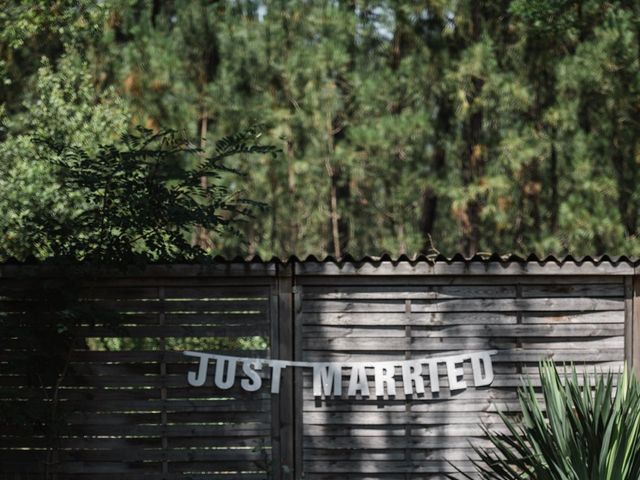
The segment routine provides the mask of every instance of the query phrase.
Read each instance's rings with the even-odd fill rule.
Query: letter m
[[[313,393],[315,397],[323,396],[328,397],[332,395],[337,396],[341,396],[342,392],[342,368],[340,365],[330,364],[318,364],[313,366]]]

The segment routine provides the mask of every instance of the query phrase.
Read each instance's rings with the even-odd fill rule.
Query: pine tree
[[[232,165],[248,174],[246,179],[224,178],[235,190],[270,204],[269,211],[241,225],[245,237],[201,235],[199,241],[218,252],[233,256],[240,252],[270,255],[415,253],[439,251],[446,254],[497,251],[501,253],[638,253],[638,136],[640,7],[634,2],[525,0],[475,1],[330,1],[182,0],[174,2],[71,2],[59,0],[48,10],[39,2],[9,2],[0,14],[0,71],[4,87],[0,93],[2,171],[16,186],[3,192],[2,206],[14,212],[11,226],[3,227],[3,243],[16,251],[28,242],[20,214],[50,198],[62,216],[67,208],[47,193],[48,174],[39,163],[29,163],[35,148],[27,138],[34,133],[56,133],[90,151],[122,130],[139,124],[155,130],[176,129],[211,153],[211,140],[259,123],[270,143],[278,143],[284,153],[276,158],[238,156]],[[37,101],[48,107],[39,112]]]

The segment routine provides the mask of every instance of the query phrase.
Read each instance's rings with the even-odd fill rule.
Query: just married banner
[[[433,393],[440,393],[440,377],[438,373],[439,366],[445,366],[449,391],[465,390],[468,386],[464,365],[470,363],[474,387],[485,387],[490,385],[494,378],[491,356],[497,354],[497,350],[483,351],[417,359],[393,361],[341,362],[314,362],[292,361],[220,355],[213,353],[185,351],[184,355],[199,359],[196,370],[187,372],[187,382],[194,387],[202,387],[206,383],[210,362],[215,363],[213,382],[218,389],[224,390],[232,388],[237,382],[236,373],[240,368],[244,376],[240,380],[241,388],[251,393],[262,388],[263,379],[258,372],[264,369],[270,369],[270,391],[274,394],[279,394],[282,372],[287,368],[307,368],[313,371],[313,394],[317,397],[339,397],[343,396],[368,398],[390,396],[396,396],[398,376],[402,381],[401,387],[406,395],[417,395],[424,394],[427,387]],[[349,377],[346,393],[343,390],[342,375]],[[370,389],[370,379],[374,381]]]

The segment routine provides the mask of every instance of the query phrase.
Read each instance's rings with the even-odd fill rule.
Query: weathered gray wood
[[[608,284],[599,284],[575,284],[563,286],[555,285],[522,285],[522,296],[526,298],[580,297],[593,297],[597,298],[612,297],[624,297],[624,283]]]
[[[245,277],[258,276],[262,277],[275,276],[277,264],[269,263],[213,263],[209,264],[183,264],[161,265],[149,265],[141,267],[131,267],[125,272],[118,269],[103,268],[97,269],[92,266],[78,266],[68,270],[67,272],[88,275],[93,278],[116,278],[120,277],[133,278],[188,277]],[[60,274],[60,267],[53,265],[6,265],[0,265],[0,278],[57,278]]]
[[[304,425],[304,401],[305,397],[303,373],[301,369],[297,369],[294,373],[294,384],[293,388],[294,402],[294,468],[293,472],[294,478],[303,474],[304,470],[304,450],[303,446],[304,436],[303,423]],[[296,283],[295,277],[292,277],[292,298],[293,304],[291,325],[293,330],[294,352],[294,360],[302,360],[304,355],[303,337],[304,333],[304,326],[302,322],[303,286]]]
[[[428,425],[436,425],[475,424],[480,421],[486,423],[500,423],[500,417],[495,413],[482,413],[474,412],[466,414],[458,412],[452,415],[447,412],[436,413],[432,412],[426,413],[412,412],[321,412],[308,411],[304,413],[304,425],[326,424],[335,425],[383,425],[396,424],[400,425],[409,424],[413,426]]]
[[[138,452],[127,449],[93,450],[65,451],[60,454],[60,461],[106,462],[122,462],[143,460],[150,461],[193,462],[219,462],[236,461],[253,462],[263,461],[262,452],[244,448],[231,448],[223,450],[219,449],[213,450],[160,450],[146,450]],[[25,453],[32,452],[21,452],[26,457]]]
[[[65,480],[130,480],[133,478],[145,480],[183,480],[187,478],[190,480],[264,480],[267,474],[263,471],[249,472],[239,472],[235,471],[202,473],[170,473],[166,475],[147,471],[134,470],[127,473],[117,472],[103,473],[105,472],[81,472],[65,473]],[[23,480],[19,477],[14,479],[12,476],[12,480]],[[446,480],[444,479],[428,479],[431,480]],[[29,480],[34,477],[27,477],[26,480]]]
[[[453,299],[464,298],[515,298],[515,286],[501,285],[495,286],[491,285],[457,286],[409,286],[405,285],[395,286],[350,286],[342,285],[330,287],[306,287],[304,296],[305,300],[374,300],[381,299],[404,300],[408,299],[419,300]]]
[[[494,363],[505,363],[522,362],[537,363],[545,359],[549,359],[559,362],[611,362],[621,360],[624,356],[624,348],[605,348],[594,350],[589,350],[588,356],[584,349],[525,349],[514,348],[500,350],[498,354],[492,358]],[[398,352],[379,349],[375,351],[367,351],[360,353],[348,353],[344,351],[335,351],[327,349],[324,350],[306,350],[305,361],[333,361],[337,362],[362,361],[386,361],[397,360],[399,356]],[[421,358],[425,356],[435,355],[436,350],[414,350],[412,358]],[[466,350],[457,350],[451,351],[447,350],[447,354],[462,354]]]
[[[492,384],[492,388],[503,388],[515,390],[522,385],[523,376],[518,374],[508,375],[498,375]],[[541,383],[540,377],[536,374],[531,374],[526,376],[527,380],[535,387],[539,387]],[[449,383],[446,376],[441,376],[439,383],[442,388],[449,388]],[[428,394],[416,396],[418,402],[425,400],[432,400],[435,398]],[[398,375],[396,378],[396,388],[400,389],[404,386],[401,379]],[[305,379],[304,385],[307,390],[313,387],[310,379]],[[343,391],[346,391],[349,379],[345,378],[342,383]],[[402,392],[397,392],[396,399],[403,399],[405,398]],[[369,380],[369,386],[370,390],[374,388],[373,380]],[[453,411],[458,407],[455,404],[448,407]],[[474,388],[470,381],[469,390]],[[463,398],[459,393],[456,399]],[[394,398],[389,397],[383,401],[387,401]],[[613,371],[621,371],[618,368]],[[475,393],[482,392],[480,390]],[[338,401],[339,399],[334,400]]]
[[[412,331],[412,338],[491,337],[581,337],[624,336],[624,327],[623,323],[615,324],[585,324],[545,324],[527,325],[523,324],[505,325],[456,325],[448,327],[432,328],[421,328],[414,325]],[[352,339],[379,338],[405,337],[405,328],[374,328],[325,326],[327,327],[305,327],[305,337],[326,339],[337,338]]]
[[[279,480],[295,480],[296,451],[295,440],[296,433],[294,372],[290,369],[286,369],[282,376],[280,393],[278,397],[279,417],[279,434],[281,448],[279,462],[274,463],[274,479]],[[288,265],[278,267],[277,291],[278,299],[278,325],[279,358],[285,360],[293,360],[295,351],[294,342],[294,322],[295,316],[294,312],[292,267]]]
[[[302,312],[300,316],[301,322],[306,325],[339,325],[354,326],[371,325],[375,326],[438,325],[503,324],[516,323],[516,315],[511,313],[474,313],[470,315],[466,313],[446,312],[416,313],[409,313],[387,312],[383,313],[363,312]]]
[[[166,338],[168,332],[162,332],[160,335],[160,350],[163,355],[161,359],[159,371],[162,384],[160,390],[160,400],[165,404],[168,397],[166,381],[167,373],[167,362],[164,356],[167,350],[166,345]],[[164,286],[160,286],[157,291],[157,295],[161,305],[158,314],[158,325],[161,329],[165,327],[165,319],[166,315],[165,306],[166,295]],[[167,457],[168,445],[168,436],[163,432],[161,439],[161,443],[163,456],[161,465],[162,473],[166,475],[169,471],[169,466]],[[168,423],[167,407],[163,407],[160,412],[162,428],[166,431]]]
[[[239,324],[231,325],[184,325],[140,326],[122,325],[115,329],[111,327],[83,327],[78,330],[78,337],[127,338],[168,337],[180,338],[185,337],[245,337],[250,328],[251,336],[268,336],[269,332],[269,325],[262,321],[252,323],[237,322]],[[30,328],[25,325],[25,329]]]
[[[444,285],[431,282],[423,288],[415,281],[402,293],[401,281],[385,288],[384,279],[376,277],[377,282],[361,281],[372,276],[339,277],[343,281],[335,286],[323,285],[320,277],[307,277],[314,282],[305,291],[301,317],[304,327],[303,342],[306,360],[359,361],[381,359],[401,359],[407,351],[413,357],[468,349],[499,348],[501,352],[495,357],[496,375],[490,397],[482,391],[468,391],[455,399],[444,396],[435,409],[431,405],[412,400],[409,411],[400,393],[394,411],[386,410],[374,401],[358,407],[359,400],[352,402],[352,408],[341,407],[337,399],[330,410],[322,410],[322,403],[312,398],[305,401],[305,472],[315,479],[325,466],[323,458],[313,454],[316,448],[337,448],[336,452],[324,457],[333,464],[344,464],[345,450],[362,453],[364,449],[394,447],[393,458],[406,461],[407,449],[413,448],[413,444],[403,445],[399,438],[409,430],[412,436],[423,439],[435,434],[444,434],[442,445],[454,438],[481,435],[476,422],[495,420],[496,411],[509,407],[516,408],[515,390],[521,383],[520,374],[499,372],[502,365],[532,365],[544,358],[568,361],[604,362],[610,368],[619,368],[624,349],[625,299],[623,282],[597,282],[581,281],[586,277],[572,278],[572,283],[563,284],[556,281],[529,283],[518,277],[522,297],[517,298],[512,286],[492,282],[473,286],[456,283],[447,284],[445,277],[437,277]],[[381,464],[390,465],[383,458],[351,456],[350,472],[366,472],[370,463],[381,469],[381,479],[393,474]],[[464,458],[465,453],[447,450],[443,457],[450,461]],[[305,392],[311,388],[311,376],[305,376]],[[530,376],[534,385],[540,385],[536,374]],[[496,393],[500,389],[507,389],[504,399]],[[410,314],[406,310],[406,301],[411,301]],[[447,385],[447,378],[441,377],[441,385]],[[411,328],[411,335],[406,337],[406,328]],[[423,404],[427,410],[415,410]],[[402,385],[401,379],[396,377],[397,385]]]
[[[484,312],[491,311],[498,312],[521,311],[585,311],[624,310],[624,298],[599,298],[577,297],[575,298],[547,298],[517,299],[489,299],[449,300],[429,302],[413,301],[412,306],[412,312]],[[404,312],[404,303],[399,301],[322,301],[308,300],[303,307],[303,312]]]
[[[449,326],[462,325],[485,325],[516,324],[516,313],[490,313],[478,312],[468,313],[446,312],[418,313],[380,313],[358,312],[334,313],[308,312],[301,315],[302,322],[307,325],[384,326],[402,326],[409,325],[418,326],[445,325]],[[522,314],[523,323],[562,324],[567,323],[584,324],[624,323],[625,315],[624,311],[580,312],[576,313],[556,312],[549,312],[533,313],[527,312]]]
[[[631,339],[630,351],[628,353],[627,361],[635,371],[638,377],[640,378],[640,276],[636,275],[633,281],[633,290],[632,313],[629,319],[631,323],[628,335]]]
[[[491,349],[498,348],[505,349],[515,347],[514,338],[493,337],[414,337],[410,338],[402,337],[398,338],[390,337],[384,339],[365,337],[356,339],[331,337],[327,338],[319,337],[305,338],[304,345],[307,350],[358,351],[397,351],[401,350],[418,351],[468,350]],[[624,341],[623,336],[608,338],[592,338],[575,342],[567,342],[563,336],[555,342],[549,341],[526,341],[526,348],[539,349],[547,348],[551,350],[575,350],[613,348],[624,348]]]
[[[479,456],[470,448],[452,448],[428,449],[399,449],[395,448],[379,449],[354,450],[334,449],[310,449],[307,456],[307,460],[330,461],[338,460],[357,461],[379,461],[402,460],[406,459],[422,461],[443,460],[457,461],[473,459],[478,460]],[[408,450],[407,454],[404,452]]]
[[[385,299],[402,300],[406,299],[425,300],[468,298],[516,298],[515,285],[392,285],[364,286],[340,285],[338,286],[314,286],[305,288],[305,299],[312,300],[368,300]],[[554,285],[522,285],[522,296],[526,298],[582,297],[623,297],[625,286],[621,283],[598,284],[574,284],[562,286]]]
[[[603,311],[601,312],[586,312],[570,313],[560,312],[530,313],[526,312],[521,315],[523,324],[591,324],[610,324],[615,323],[620,324],[624,324],[625,320],[625,311]]]
[[[178,340],[190,337],[225,337],[230,339],[268,333],[270,319],[265,314],[270,299],[267,293],[271,281],[254,277],[247,285],[227,286],[214,279],[215,287],[208,286],[213,277],[185,281],[178,276],[173,277],[108,280],[112,287],[97,286],[86,290],[86,299],[100,299],[93,304],[107,306],[124,313],[124,329],[116,333],[106,327],[83,327],[78,334],[88,337],[108,336],[158,339],[158,350],[101,352],[77,351],[72,357],[72,370],[59,394],[61,399],[71,410],[80,409],[68,419],[69,427],[60,439],[62,451],[59,457],[64,478],[111,478],[156,475],[160,478],[178,478],[181,462],[187,462],[202,472],[207,471],[207,478],[243,478],[229,473],[243,469],[262,470],[256,478],[263,477],[271,456],[271,409],[264,393],[249,395],[237,389],[224,394],[234,400],[216,399],[212,389],[195,391],[186,385],[186,371],[193,367],[180,351],[165,351],[167,337]],[[18,448],[46,446],[43,438],[13,436],[20,432],[4,429],[0,434],[0,462],[8,474],[6,453]],[[21,398],[25,377],[0,375],[0,397]],[[0,308],[18,311],[34,301],[15,302],[21,293],[4,280]],[[218,447],[218,451],[204,450],[200,453],[170,450],[172,446],[197,444],[200,439],[202,448]],[[0,353],[0,357],[13,363],[29,353],[25,350]],[[28,465],[14,454],[15,468],[40,468],[38,461]],[[268,351],[256,352],[241,351],[240,355],[269,357]],[[23,321],[18,315],[3,317],[16,325]],[[14,332],[29,331],[30,325],[25,324]],[[3,343],[3,350],[20,342]],[[85,448],[106,448],[110,451],[89,450]],[[171,286],[167,291],[163,285],[166,280]]]
[[[180,326],[195,325],[239,325],[244,326],[251,332],[254,325],[271,325],[263,313],[208,313],[204,314],[180,313],[166,313],[166,325],[176,325]]]
[[[406,402],[400,399],[372,401],[364,400],[357,402],[346,402],[340,399],[316,401],[313,397],[304,401],[304,412],[316,413],[327,412],[371,412],[375,413],[398,412],[405,413]],[[457,398],[455,402],[446,401],[441,399],[422,399],[413,403],[411,412],[436,413],[445,413],[453,416],[461,413],[477,415],[479,410],[478,398]],[[484,413],[496,413],[500,411],[510,410],[515,411],[520,407],[513,393],[513,398],[509,400],[505,399],[495,400],[484,398],[487,403],[480,411]]]
[[[319,461],[315,462],[305,462],[305,469],[311,472],[328,473],[335,475],[349,474],[350,472],[383,474],[390,473],[410,473],[414,474],[437,473],[456,473],[457,471],[454,467],[445,460],[440,461],[426,462],[417,461],[411,462],[404,461],[400,462],[389,461],[387,462],[350,462],[346,461],[324,462]],[[473,465],[469,462],[456,462],[456,467],[463,471],[472,469]]]
[[[267,299],[268,291],[263,285],[217,285],[207,286],[177,285],[164,287],[162,281],[156,281],[157,285],[143,286],[115,286],[111,287],[103,285],[104,281],[93,286],[86,286],[80,290],[80,294],[84,297],[92,299],[117,300],[149,299],[158,300],[158,288],[165,288],[165,299],[205,299],[209,298],[222,299]],[[0,296],[7,297],[14,297],[23,295],[28,284],[19,287],[14,284],[18,282],[0,283]]]
[[[269,323],[271,332],[270,339],[270,350],[269,354],[275,358],[280,358],[280,324],[279,317],[280,305],[279,276],[276,276],[274,283],[270,285],[269,291],[270,295]],[[283,444],[281,440],[280,423],[280,416],[279,397],[271,395],[269,396],[271,415],[271,433],[270,437],[271,453],[271,459],[274,471],[279,471],[281,468],[281,459],[283,455]]]
[[[537,362],[544,358],[577,362],[579,369],[619,370],[625,357],[640,365],[639,284],[629,275],[630,264],[510,264],[471,262],[429,264],[384,263],[359,265],[316,264],[232,266],[156,266],[146,271],[99,273],[86,288],[86,299],[123,312],[125,332],[111,333],[106,326],[82,327],[81,336],[156,339],[156,350],[99,351],[77,350],[72,357],[72,371],[59,395],[70,409],[78,409],[69,420],[69,432],[61,436],[63,478],[93,480],[127,478],[163,479],[264,478],[268,469],[276,479],[323,478],[436,479],[449,470],[449,460],[471,473],[469,439],[487,447],[477,423],[481,420],[500,429],[497,411],[518,410],[516,392],[523,372],[538,386]],[[395,372],[399,396],[382,399],[317,399],[312,396],[310,371],[286,371],[280,395],[271,395],[266,387],[251,394],[236,386],[225,392],[215,389],[211,378],[203,389],[188,386],[185,373],[193,368],[194,361],[167,347],[194,338],[234,339],[259,335],[269,338],[267,350],[236,350],[221,353],[252,357],[330,361],[397,360],[492,348],[500,349],[494,360],[495,379],[491,388],[449,393],[444,365],[440,369],[441,395],[404,399],[401,374]],[[17,326],[16,337],[32,328],[21,320],[20,311],[38,300],[20,297],[20,290],[44,278],[55,281],[54,269],[0,269],[0,321]],[[37,469],[36,453],[25,448],[44,448],[44,438],[5,428],[0,434],[0,464]],[[6,367],[29,355],[17,338],[9,338],[0,347],[0,409],[4,399],[26,398],[25,375],[6,373]],[[21,450],[7,464],[8,454]],[[465,376],[470,376],[470,365],[464,365]],[[267,372],[262,372],[265,386],[269,381]]]
[[[386,449],[390,448],[435,449],[442,449],[465,448],[469,447],[469,440],[473,440],[473,444],[487,447],[491,444],[481,435],[474,438],[470,435],[469,437],[453,436],[439,436],[427,437],[415,436],[409,437],[402,435],[398,436],[394,436],[392,440],[384,437],[376,437],[368,436],[364,438],[356,438],[347,436],[327,438],[326,436],[306,436],[304,442],[307,449],[327,449],[327,448],[348,450],[357,449]]]
[[[406,434],[404,425],[340,425],[326,424],[320,425],[304,425],[305,435],[314,436],[344,436],[367,437],[387,437],[391,443],[397,437],[404,437]],[[483,436],[483,431],[479,423],[471,424],[446,424],[423,426],[417,426],[411,430],[414,436],[421,436],[434,437],[449,436],[454,437]],[[491,428],[497,433],[509,433],[507,427],[500,423],[490,424]]]

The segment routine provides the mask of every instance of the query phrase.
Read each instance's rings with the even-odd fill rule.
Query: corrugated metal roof
[[[385,253],[378,256],[369,256],[355,257],[351,255],[345,255],[338,258],[330,255],[322,257],[311,255],[304,257],[295,256],[281,257],[274,256],[265,260],[257,255],[228,257],[217,255],[206,259],[204,263],[242,263],[265,264],[315,263],[354,264],[375,264],[385,262],[394,264],[407,263],[412,264],[427,263],[431,264],[476,263],[524,264],[529,263],[535,263],[542,265],[553,263],[557,265],[568,263],[579,265],[588,264],[597,266],[601,264],[617,265],[622,264],[633,266],[640,266],[640,257],[603,255],[599,256],[579,256],[567,255],[559,257],[552,255],[542,257],[532,254],[525,257],[512,254],[502,255],[496,253],[488,254],[477,254],[467,258],[460,252],[450,257],[441,254],[433,255],[420,254],[412,256],[404,255],[395,256]],[[42,262],[32,258],[25,261],[10,259],[0,262],[0,265],[27,265],[56,263],[50,260]],[[194,264],[201,263],[201,261],[183,261],[178,260],[170,263],[189,263]]]
[[[420,263],[425,262],[433,264],[442,262],[446,263],[463,262],[467,263],[476,262],[490,263],[495,262],[504,264],[513,263],[529,263],[533,262],[543,265],[549,263],[560,265],[567,263],[579,265],[586,263],[597,265],[604,263],[615,265],[622,263],[635,266],[639,264],[640,258],[636,257],[603,255],[599,256],[580,256],[566,255],[560,258],[550,254],[542,258],[532,253],[526,257],[511,254],[507,255],[494,254],[477,254],[471,257],[466,257],[459,253],[451,257],[447,257],[441,254],[435,255],[417,255],[413,256],[403,255],[395,257],[385,253],[379,256],[372,256],[354,257],[349,254],[338,258],[330,255],[320,258],[312,255],[302,258],[295,256],[291,256],[284,258],[275,256],[268,259],[263,259],[259,256],[242,257],[238,256],[231,258],[216,255],[212,261],[224,263],[277,263],[281,264],[292,263],[334,263],[338,264],[351,263],[355,264],[389,262],[394,263]]]

